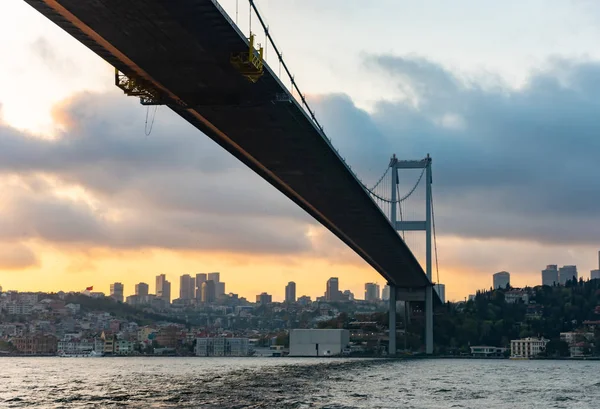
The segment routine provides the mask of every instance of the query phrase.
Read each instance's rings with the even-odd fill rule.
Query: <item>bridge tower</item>
[[[425,231],[426,249],[425,253],[426,265],[426,275],[432,284],[432,276],[432,172],[431,168],[432,160],[428,153],[427,158],[420,160],[399,160],[394,153],[390,161],[391,175],[391,197],[390,220],[397,231]],[[433,354],[433,284],[423,289],[398,288],[388,282],[390,287],[389,340],[389,355],[396,355],[396,301],[406,301],[405,312],[410,301],[425,301],[425,344],[426,354]],[[425,220],[397,220],[397,207],[402,198],[397,197],[398,171],[403,169],[423,169],[425,180]]]

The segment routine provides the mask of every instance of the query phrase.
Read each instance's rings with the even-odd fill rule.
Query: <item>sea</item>
[[[600,361],[527,361],[448,359],[385,360],[378,359],[258,358],[4,358],[0,359],[0,408],[304,408],[339,409],[362,408],[587,408],[600,408]]]

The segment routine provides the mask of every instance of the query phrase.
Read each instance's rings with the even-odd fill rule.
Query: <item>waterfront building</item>
[[[114,354],[117,355],[129,355],[133,353],[135,349],[135,344],[129,340],[119,339],[114,342]]]
[[[95,346],[95,341],[92,339],[83,339],[72,337],[65,336],[60,340],[58,341],[57,348],[58,355],[68,356],[79,355],[88,355],[94,350]]]
[[[58,339],[53,335],[31,334],[33,335],[22,336],[11,339],[11,343],[20,354],[27,355],[43,355],[56,354],[58,345]]]
[[[366,283],[365,286],[365,298],[364,296],[365,301],[371,302],[375,302],[379,300],[379,286],[375,283]]]
[[[575,265],[565,265],[559,269],[559,281],[561,285],[565,285],[567,281],[572,280],[578,281],[577,280],[578,278],[578,274],[577,269]]]
[[[471,346],[470,348],[472,357],[498,357],[503,356],[507,349],[507,348],[496,347],[492,346]]]
[[[161,274],[156,277],[156,296],[164,300],[168,306],[171,302],[171,284],[166,278],[166,274]]]
[[[215,301],[216,297],[216,289],[215,282],[211,280],[208,280],[202,283],[201,294],[201,302],[206,303],[211,303]]]
[[[173,325],[169,325],[161,328],[156,335],[156,342],[162,347],[171,348],[175,348],[180,345],[182,336],[182,332],[177,326]]]
[[[290,333],[290,356],[332,356],[341,355],[344,349],[349,346],[350,332],[345,329],[293,329]]]
[[[272,303],[272,296],[265,292],[261,293],[261,294],[256,296],[256,303],[264,305]]]
[[[548,339],[528,337],[523,339],[511,340],[511,358],[530,358],[536,356],[545,351],[546,344],[550,341]]]
[[[180,294],[179,298],[182,300],[193,300],[195,297],[195,278],[190,276],[188,273],[184,275],[180,276]]]
[[[500,289],[498,288],[504,289],[508,286],[510,285],[510,273],[505,271],[500,271],[502,272],[495,273],[493,276],[493,289]]]
[[[117,282],[110,285],[110,297],[114,299],[115,301],[123,303],[124,299],[124,287],[122,283],[118,282]]]
[[[141,282],[135,285],[135,295],[140,296],[147,296],[149,293],[149,286],[147,283]]]
[[[438,295],[438,296],[443,304],[446,302],[445,295],[445,285],[443,284],[437,283],[439,284],[435,284],[434,288]]]
[[[546,269],[542,270],[542,285],[552,286],[557,285],[559,285],[559,273],[557,265],[548,265],[547,264]]]
[[[243,338],[208,337],[196,338],[196,347],[195,351],[197,356],[235,356],[240,357],[249,355],[249,338]]]
[[[289,303],[293,303],[296,302],[296,286],[295,282],[289,282],[285,288],[285,302]]]

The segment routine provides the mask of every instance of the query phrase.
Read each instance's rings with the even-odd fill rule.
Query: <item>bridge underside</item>
[[[366,193],[323,135],[296,102],[276,102],[276,95],[288,92],[268,66],[263,76],[254,84],[245,79],[230,63],[230,54],[247,51],[248,43],[244,36],[212,0],[24,0],[123,73],[140,77],[160,91],[169,107],[255,171],[320,222],[355,251],[393,285],[406,288],[420,288],[431,285],[420,265],[384,215]],[[365,134],[365,145],[370,142]]]

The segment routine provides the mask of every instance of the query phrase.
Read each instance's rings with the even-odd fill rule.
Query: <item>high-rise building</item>
[[[597,270],[591,270],[590,275],[590,279],[600,279],[600,269],[595,269]]]
[[[179,298],[183,300],[190,300],[194,299],[195,294],[195,278],[190,276],[189,274],[185,274],[180,277],[180,294]]]
[[[119,302],[123,302],[124,300],[124,287],[122,283],[118,282],[117,282],[110,285],[110,297]]]
[[[444,303],[446,302],[445,295],[445,285],[440,283],[436,284],[435,284],[434,288],[438,295],[442,303]]]
[[[381,297],[383,301],[388,301],[390,298],[390,286],[386,284],[382,290],[382,295]]]
[[[147,296],[149,293],[149,285],[146,283],[141,282],[135,285],[135,295],[142,296]]]
[[[166,274],[161,274],[156,277],[156,297],[163,299],[169,306],[171,302],[171,284],[166,278]]]
[[[577,269],[575,265],[565,265],[559,269],[559,281],[561,285],[565,285],[567,281],[572,280],[573,280],[577,281],[578,277]]]
[[[296,302],[296,286],[295,282],[289,282],[285,288],[285,302],[289,303],[293,303]]]
[[[552,286],[560,284],[559,283],[559,273],[557,265],[548,265],[547,264],[546,269],[542,270],[542,285]]]
[[[196,287],[196,299],[199,301],[203,300],[202,299],[202,283],[206,281],[207,281],[207,274],[205,273],[199,273],[197,274],[196,275],[195,281]]]
[[[218,299],[224,296],[225,294],[225,283],[223,282],[216,282],[215,284],[216,298]]]
[[[378,301],[379,297],[378,296],[378,285],[375,283],[366,283],[365,286],[365,301],[373,302]]]
[[[216,287],[215,282],[211,280],[208,280],[202,283],[201,292],[201,301],[204,303],[210,303],[215,301],[216,297]]]
[[[331,277],[327,282],[325,297],[326,301],[337,301],[341,300],[342,296],[341,292],[339,290],[339,281],[337,277]]]
[[[211,280],[216,283],[220,282],[220,273],[218,272],[214,272],[212,273],[208,273],[208,277],[207,280]]]
[[[503,289],[510,285],[510,275],[509,273],[505,271],[500,271],[502,272],[495,273],[493,276],[493,288],[496,289],[501,288]]]
[[[266,305],[264,304],[268,304],[272,302],[272,296],[265,292],[264,292],[259,295],[256,296],[256,303]]]

